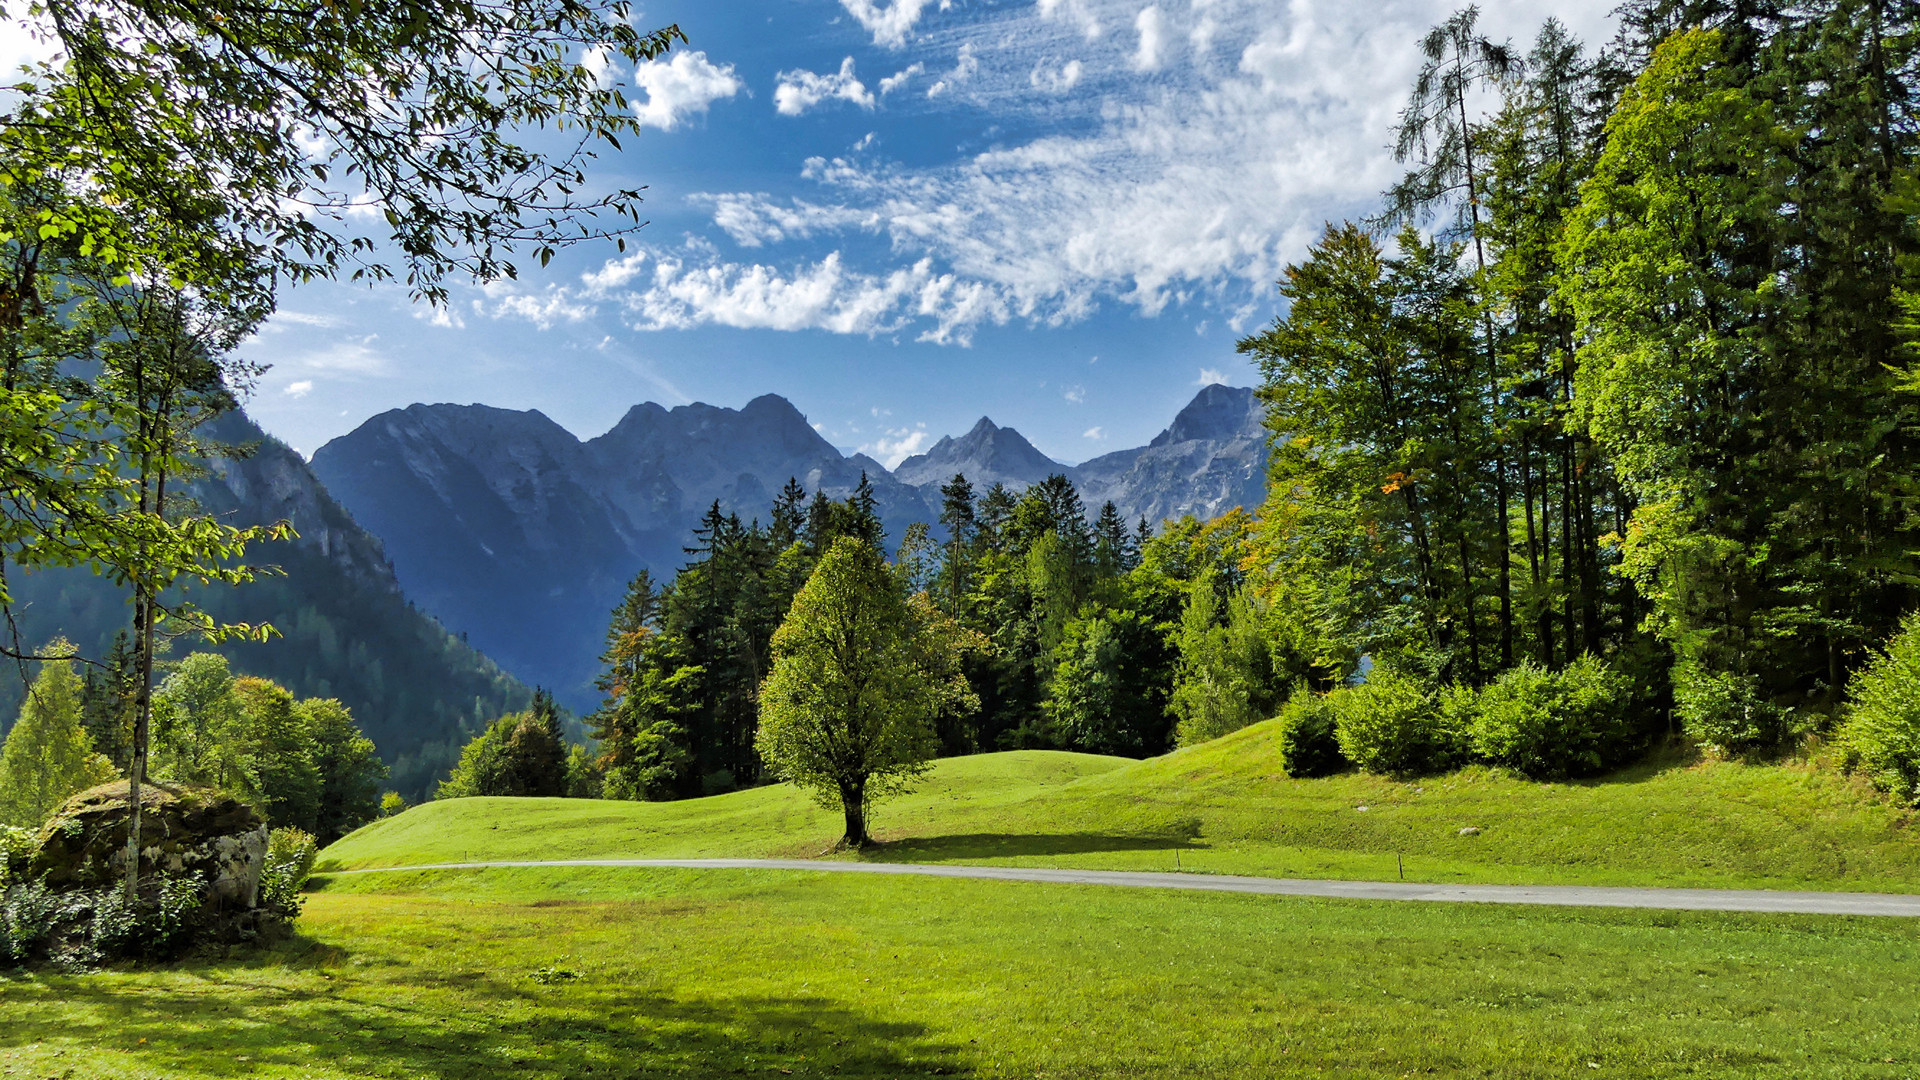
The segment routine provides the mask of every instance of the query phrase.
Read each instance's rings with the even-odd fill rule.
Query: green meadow
[[[1920,929],[1908,921],[1294,900],[1088,887],[763,872],[533,869],[339,878],[310,898],[301,938],[263,957],[79,977],[46,975],[0,982],[0,1076],[577,1078],[826,1077],[1911,1077],[1920,1066],[1920,1022],[1910,994]]]
[[[671,804],[475,799],[429,804],[366,828],[328,849],[297,938],[268,951],[141,970],[0,976],[0,1077],[574,1078],[759,1077],[1912,1077],[1920,1073],[1920,1016],[1911,1003],[1920,924],[1906,920],[1311,900],[1080,886],[762,871],[548,868],[331,873],[327,870],[486,859],[815,855],[835,839],[837,818],[784,786]],[[1354,775],[1305,782],[1283,779],[1266,725],[1150,762],[1030,751],[940,761],[921,790],[880,808],[881,859],[1336,876],[1434,880],[1911,889],[1917,858],[1908,817],[1825,767],[1665,761],[1590,783],[1541,786],[1479,769],[1410,784]]]
[[[1202,745],[1145,761],[1038,750],[942,759],[917,793],[881,805],[873,820],[883,848],[860,857],[885,860],[1163,870],[1340,878],[1446,882],[1792,888],[1910,892],[1920,886],[1920,852],[1911,811],[1899,809],[1831,768],[1659,759],[1595,781],[1543,785],[1482,768],[1408,783],[1354,773],[1318,780],[1286,779],[1271,722]],[[476,799],[431,803],[362,829],[322,853],[323,870],[460,861],[638,857],[789,857],[818,855],[839,837],[840,818],[782,784],[698,800],[664,803]]]

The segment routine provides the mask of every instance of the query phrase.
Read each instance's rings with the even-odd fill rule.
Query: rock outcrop
[[[259,906],[259,888],[268,842],[268,827],[251,808],[230,797],[198,790],[169,788],[149,783],[141,788],[140,876],[144,880],[162,875],[187,875],[198,880],[206,903],[213,909],[249,911]],[[41,880],[57,892],[111,888],[124,878],[131,816],[128,783],[122,779],[72,796],[42,827],[24,875],[28,880]]]

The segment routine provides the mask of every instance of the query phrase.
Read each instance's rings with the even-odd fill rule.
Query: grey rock
[[[141,789],[140,876],[143,880],[158,874],[187,874],[198,878],[215,910],[250,910],[256,907],[269,834],[265,822],[247,805],[217,793],[147,784]],[[125,877],[131,816],[128,782],[120,780],[74,795],[41,827],[24,875],[27,880],[43,880],[56,891],[108,888]]]

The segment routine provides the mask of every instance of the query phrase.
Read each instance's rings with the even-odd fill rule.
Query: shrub
[[[379,804],[379,817],[384,819],[395,816],[406,811],[409,807],[407,800],[397,792],[389,791],[384,794]]]
[[[1464,757],[1464,738],[1443,713],[1433,695],[1411,678],[1377,668],[1370,682],[1336,691],[1327,699],[1335,714],[1337,742],[1344,756],[1365,771],[1395,775],[1408,775],[1446,770],[1458,764]]]
[[[1764,697],[1757,676],[1710,670],[1694,662],[1677,663],[1673,673],[1676,712],[1688,736],[1705,745],[1732,754],[1780,747],[1788,736],[1791,713]]]
[[[1326,776],[1341,771],[1348,763],[1341,750],[1336,733],[1336,710],[1329,698],[1313,693],[1303,685],[1296,689],[1277,717],[1283,766],[1288,776],[1298,778]]]
[[[1837,736],[1845,768],[1862,771],[1874,785],[1906,803],[1920,803],[1920,612],[1907,616],[1899,633],[1853,678],[1849,686],[1846,718]]]
[[[0,892],[4,892],[24,871],[36,848],[36,834],[30,829],[0,825]]]
[[[301,892],[310,876],[317,858],[318,848],[312,836],[298,829],[286,828],[271,832],[260,884],[260,900],[262,905],[291,917],[299,915],[303,902]]]
[[[57,921],[60,907],[58,898],[40,881],[21,883],[0,891],[0,959],[17,964],[26,962],[48,941]]]
[[[153,896],[129,903],[122,888],[113,887],[77,898],[77,909],[91,909],[92,920],[88,939],[99,958],[171,957],[191,942],[204,899],[201,883],[191,875],[163,875],[157,882]]]
[[[1511,669],[1477,692],[1458,687],[1447,694],[1446,710],[1460,730],[1468,732],[1475,755],[1488,762],[1515,770],[1535,780],[1596,774],[1623,761],[1634,748],[1629,681],[1592,654],[1585,654],[1562,670],[1553,673],[1528,662]]]

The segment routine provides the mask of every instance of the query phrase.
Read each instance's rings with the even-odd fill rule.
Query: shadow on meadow
[[[153,1075],[224,1077],[323,1066],[343,1075],[454,1078],[577,1078],[639,1080],[745,1075],[891,1078],[971,1075],[961,1047],[937,1044],[923,1025],[877,1019],[839,1003],[796,997],[706,997],[658,992],[571,972],[521,973],[404,970],[353,964],[341,950],[298,940],[252,960],[182,964],[153,973],[41,977],[37,994],[0,981],[0,1053],[57,1071],[90,1051],[129,1052]]]
[[[1177,835],[1117,835],[1088,833],[1038,834],[984,833],[905,838],[886,842],[865,855],[873,861],[906,862],[921,860],[962,860],[1022,856],[1059,856],[1109,852],[1197,850],[1208,846],[1197,840],[1198,824],[1176,828]]]

